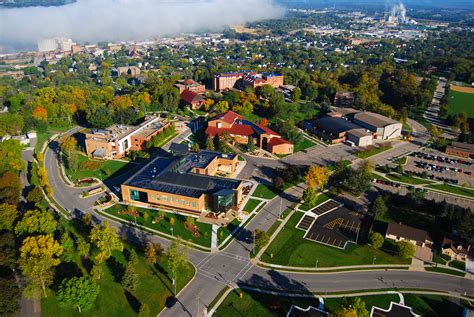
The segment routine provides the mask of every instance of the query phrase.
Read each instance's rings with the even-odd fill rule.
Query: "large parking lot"
[[[419,177],[424,173],[430,179],[456,185],[465,185],[470,187],[474,187],[474,165],[471,160],[456,158],[437,151],[428,151],[424,152],[416,152],[411,154],[408,158],[404,170],[412,172]]]

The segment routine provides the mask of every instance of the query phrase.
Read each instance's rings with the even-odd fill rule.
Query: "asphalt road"
[[[302,192],[303,188],[293,187],[267,204],[248,225],[245,229],[241,231],[224,251],[210,254],[194,250],[189,251],[189,259],[195,266],[197,270],[196,276],[180,294],[177,302],[173,307],[162,312],[161,316],[203,316],[205,310],[223,287],[231,282],[249,284],[288,290],[335,291],[342,291],[362,289],[401,288],[429,288],[435,290],[474,294],[474,281],[447,275],[442,275],[423,272],[395,271],[360,271],[341,273],[309,274],[298,273],[284,273],[253,266],[249,259],[249,253],[252,248],[252,232],[257,228],[267,231],[280,215],[280,210],[284,210],[293,203]],[[92,211],[93,202],[97,198],[88,200],[79,198],[80,190],[69,187],[64,184],[59,174],[57,156],[55,151],[55,143],[46,151],[45,162],[51,184],[54,188],[53,196],[58,203],[76,215]],[[113,224],[124,238],[146,240],[160,243],[165,247],[169,244],[168,240],[148,234],[121,224],[113,222],[94,213],[95,221],[99,222],[107,220]],[[252,165],[267,166],[267,162],[251,161]]]

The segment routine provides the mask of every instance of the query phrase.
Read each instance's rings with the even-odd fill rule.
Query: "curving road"
[[[359,271],[340,273],[321,273],[317,274],[281,272],[262,268],[254,266],[249,258],[249,253],[252,248],[252,233],[254,229],[268,230],[279,216],[280,210],[284,210],[300,197],[304,188],[298,187],[293,187],[275,198],[266,205],[249,224],[245,229],[240,232],[224,251],[215,253],[206,253],[195,250],[190,251],[189,256],[190,260],[195,266],[197,270],[196,276],[178,296],[178,302],[172,307],[163,311],[160,316],[204,316],[208,306],[218,294],[222,288],[232,282],[238,284],[250,284],[254,286],[266,287],[289,291],[331,292],[364,289],[406,288],[429,289],[464,294],[474,295],[474,281],[448,275],[435,274],[426,272],[400,271]],[[53,142],[45,153],[45,164],[48,170],[49,181],[54,188],[53,196],[57,203],[66,208],[74,215],[91,212],[94,199],[85,200],[78,197],[80,190],[69,187],[64,183],[59,173],[57,156],[55,151],[57,145]],[[163,238],[152,235],[119,223],[113,222],[98,215],[94,214],[96,222],[107,220],[112,223],[126,239],[144,239],[160,243],[164,246],[168,245],[169,241]]]

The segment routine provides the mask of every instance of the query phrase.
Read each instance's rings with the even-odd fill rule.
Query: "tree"
[[[46,109],[43,107],[39,106],[35,108],[34,109],[32,113],[33,118],[40,121],[47,121],[48,117],[48,113]]]
[[[309,188],[322,188],[326,185],[329,178],[329,171],[327,167],[313,165],[309,169],[305,177],[305,181]]]
[[[432,135],[432,137],[436,139],[440,137],[443,133],[443,131],[436,126],[435,125],[431,125],[429,130],[431,135]]]
[[[26,212],[21,220],[16,224],[15,228],[15,232],[17,235],[30,234],[40,233],[41,234],[52,234],[56,229],[58,224],[53,215],[47,211],[31,210]]]
[[[305,203],[309,206],[313,206],[316,204],[318,197],[318,196],[314,188],[310,187],[307,187],[303,193],[303,199]]]
[[[369,313],[366,307],[366,305],[364,301],[359,297],[356,297],[353,301],[351,306],[355,309],[357,313],[357,317],[369,317]]]
[[[259,229],[255,229],[254,234],[255,243],[255,247],[258,251],[259,250],[265,246],[269,241],[270,237],[267,232]]]
[[[172,280],[173,285],[176,285],[176,280],[178,276],[178,272],[180,268],[187,264],[187,246],[183,244],[182,240],[179,238],[174,240],[171,244],[166,251],[166,255],[168,258],[168,263],[169,273]]]
[[[61,263],[59,258],[63,252],[62,246],[50,235],[41,235],[39,236],[31,236],[24,239],[20,250],[19,264],[24,275],[29,279],[31,290],[35,292],[39,288],[41,288],[45,297],[47,298],[46,287],[52,283],[54,274],[53,268]]]
[[[28,194],[27,197],[27,201],[36,205],[41,202],[43,201],[44,197],[40,187],[39,186],[35,186]]]
[[[99,285],[93,280],[89,278],[85,277],[73,277],[69,279],[65,279],[62,281],[56,296],[57,296],[59,302],[64,306],[68,307],[77,308],[79,312],[86,311],[93,307],[92,306],[98,295],[100,291]]]
[[[273,184],[276,188],[280,188],[284,186],[285,182],[282,177],[278,176],[273,179]]]
[[[16,207],[17,206],[6,204],[0,204],[0,230],[5,230],[12,231],[13,227],[13,224],[18,216],[18,211]]]
[[[136,288],[137,287],[139,282],[138,277],[138,275],[135,270],[135,266],[133,262],[129,261],[127,265],[126,269],[121,281],[121,284],[124,288],[132,290]]]
[[[412,258],[415,253],[415,247],[412,243],[408,241],[402,240],[397,243],[397,251],[399,256],[403,258]]]
[[[145,258],[147,261],[149,263],[153,265],[157,263],[158,261],[158,257],[161,252],[161,246],[157,243],[155,244],[148,244],[145,250]]]
[[[101,226],[98,225],[93,228],[90,235],[91,240],[96,246],[100,250],[96,256],[96,260],[101,263],[108,259],[112,255],[112,251],[115,250],[122,251],[124,246],[121,240],[116,231],[108,222],[104,222]]]
[[[215,149],[215,146],[213,140],[210,136],[207,136],[206,139],[206,149],[212,151],[216,150]]]
[[[407,196],[409,199],[413,201],[416,205],[420,205],[424,198],[425,198],[425,193],[426,195],[427,191],[426,189],[421,189],[413,188],[408,191]]]
[[[379,194],[373,202],[370,208],[370,212],[375,216],[375,219],[379,219],[383,218],[386,213],[388,210],[388,209],[385,203],[385,199],[381,196]]]
[[[372,232],[370,235],[369,240],[373,248],[378,249],[382,246],[384,242],[384,238],[380,233],[376,232]]]
[[[256,147],[255,143],[254,138],[250,136],[251,137],[248,137],[247,147],[247,151],[250,152],[251,152],[255,151]]]
[[[12,205],[17,205],[20,199],[21,187],[21,182],[19,176],[15,173],[11,171],[7,171],[7,172],[0,176],[0,203],[6,203]]]
[[[12,268],[16,267],[17,263],[17,248],[15,244],[15,237],[11,232],[7,231],[5,232],[0,232],[0,266]]]
[[[90,245],[85,239],[80,236],[79,236],[77,240],[77,251],[80,256],[84,258],[85,258],[89,257],[90,249],[91,246]]]
[[[298,101],[301,97],[302,92],[300,88],[299,87],[295,87],[293,91],[291,97],[292,101],[294,102]]]
[[[221,101],[220,101],[214,106],[214,110],[220,113],[223,113],[229,110],[229,103],[227,101],[223,100]]]
[[[77,142],[75,138],[71,136],[65,136],[61,138],[60,143],[61,150],[68,153],[72,151],[76,150],[77,146]]]
[[[0,277],[0,316],[10,316],[16,315],[20,308],[21,293],[20,289],[16,280],[12,278],[6,278]]]

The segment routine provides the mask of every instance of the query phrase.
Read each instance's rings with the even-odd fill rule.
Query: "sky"
[[[263,19],[281,17],[284,13],[284,9],[272,0],[79,0],[75,3],[56,7],[36,7],[5,9],[0,9],[0,52],[9,52],[35,49],[38,39],[50,38],[59,36],[69,38],[79,43],[96,43],[100,41],[122,41],[148,39],[158,36],[174,35],[180,33],[207,30],[220,30],[225,27]]]

